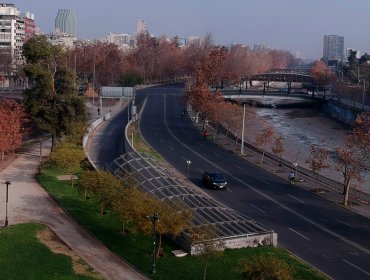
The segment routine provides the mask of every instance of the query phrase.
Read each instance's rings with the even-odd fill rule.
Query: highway
[[[190,180],[220,202],[269,227],[278,233],[278,244],[285,248],[331,277],[335,279],[370,279],[370,224],[369,220],[344,208],[329,202],[284,181],[207,140],[203,139],[201,133],[196,129],[188,118],[182,119],[181,112],[185,106],[181,85],[165,85],[141,91],[137,96],[136,103],[141,105],[146,97],[147,101],[141,117],[140,126],[144,139],[160,153],[166,160],[183,174],[187,175],[187,159],[191,159],[190,172]],[[227,176],[229,183],[227,191],[216,191],[203,188],[201,181],[201,175],[204,170],[219,170]]]
[[[136,102],[140,110],[142,104],[147,100],[145,107],[140,117],[140,125],[142,134],[145,140],[152,146],[172,165],[187,177],[187,159],[191,160],[189,179],[218,201],[263,224],[278,233],[278,244],[334,279],[370,279],[370,221],[363,217],[289,183],[244,160],[236,155],[203,138],[200,132],[192,123],[189,118],[182,119],[181,112],[185,106],[181,84],[174,84],[155,87],[137,91]],[[123,110],[107,122],[102,127],[91,141],[89,151],[90,157],[98,167],[105,168],[115,158],[122,154],[122,133],[127,121],[127,111]],[[202,186],[201,175],[204,170],[220,170],[227,176],[229,184],[227,191],[208,190]]]

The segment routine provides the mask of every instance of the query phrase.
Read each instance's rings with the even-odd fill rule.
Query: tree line
[[[196,68],[187,85],[186,98],[188,102],[196,113],[195,122],[199,121],[200,116],[205,120],[205,124],[210,123],[214,129],[214,133],[213,137],[215,138],[220,129],[225,130],[226,137],[231,132],[235,137],[234,151],[241,138],[241,133],[243,126],[243,113],[245,115],[244,124],[245,136],[246,141],[255,145],[261,150],[261,159],[260,164],[263,163],[265,153],[269,151],[276,155],[280,166],[282,161],[283,154],[286,149],[284,145],[284,135],[279,134],[271,125],[256,114],[255,108],[249,106],[245,106],[245,114],[243,111],[243,107],[239,104],[224,100],[219,90],[211,91],[210,85],[221,83],[225,77],[224,69],[227,68],[227,61],[226,50],[222,48],[214,48],[206,59]],[[328,162],[328,157],[332,156],[335,162],[334,168],[340,173],[343,179],[343,204],[347,207],[349,198],[349,191],[352,186],[356,186],[355,183],[362,183],[364,174],[369,168],[370,146],[370,114],[365,112],[357,116],[356,123],[351,133],[347,138],[344,146],[339,146],[335,148],[335,152],[331,155],[321,147],[315,146],[310,147],[311,153],[306,162],[314,173],[329,167]],[[314,77],[323,85],[328,85],[334,76],[328,67],[321,62],[316,62],[313,68]]]

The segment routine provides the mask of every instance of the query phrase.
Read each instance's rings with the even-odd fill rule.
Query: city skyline
[[[99,1],[95,0],[64,1],[45,3],[35,0],[20,0],[12,2],[23,12],[29,11],[34,13],[37,26],[45,33],[51,33],[54,29],[54,19],[59,9],[70,9],[74,10],[76,17],[77,38],[99,39],[107,36],[108,32],[119,33],[134,33],[137,19],[143,19],[147,25],[149,32],[157,36],[165,35],[170,36],[178,35],[182,37],[195,36],[202,37],[209,32],[213,35],[215,43],[226,45],[237,43],[245,44],[251,46],[255,44],[264,44],[271,48],[288,50],[295,54],[298,50],[303,59],[318,59],[322,57],[323,35],[339,35],[345,37],[345,48],[352,48],[358,50],[363,54],[370,51],[370,38],[360,29],[370,25],[370,19],[366,13],[370,8],[370,1],[362,0],[353,1],[347,0],[307,1],[283,0],[279,1],[267,0],[252,0],[248,1],[234,0],[232,4],[221,1],[212,1],[212,5],[205,0],[201,1],[191,0],[184,2],[161,0],[154,2],[147,0],[138,0],[133,3],[124,1],[120,2],[116,0]]]

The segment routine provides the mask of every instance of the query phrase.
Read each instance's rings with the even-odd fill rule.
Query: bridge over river
[[[269,91],[265,93],[258,91],[246,91],[230,90],[226,90],[221,92],[225,99],[236,101],[240,103],[245,103],[257,106],[258,107],[274,107],[272,108],[281,107],[311,107],[317,104],[321,104],[323,101],[323,97],[315,95],[313,98],[311,94],[307,94],[303,92],[299,92],[287,94],[286,92],[280,91]]]

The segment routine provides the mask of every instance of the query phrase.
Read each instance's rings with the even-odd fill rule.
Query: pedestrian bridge
[[[311,75],[294,73],[260,73],[262,74],[257,74],[250,77],[249,76],[249,80],[256,81],[260,81],[271,82],[275,81],[276,82],[291,82],[289,83],[296,82],[309,83],[313,83],[313,79]]]
[[[224,99],[256,106],[259,107],[274,107],[272,108],[281,107],[311,107],[316,104],[319,104],[323,102],[323,98],[317,94],[313,98],[311,93],[301,91],[293,92],[292,90],[289,94],[287,90],[272,91],[260,92],[254,91],[250,91],[226,90],[222,92]]]

